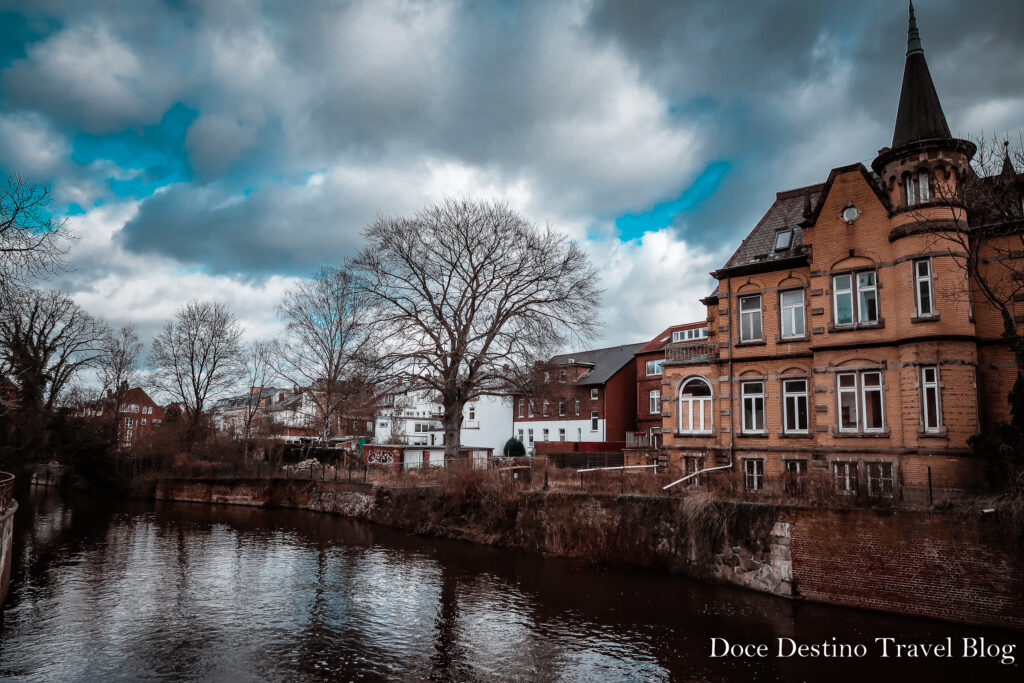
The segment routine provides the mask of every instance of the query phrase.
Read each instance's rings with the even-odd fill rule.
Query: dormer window
[[[905,181],[906,197],[906,203],[909,206],[930,201],[930,190],[929,175],[927,169],[914,174],[908,174]]]
[[[774,249],[776,251],[782,251],[791,248],[793,232],[791,229],[777,232],[775,236]]]

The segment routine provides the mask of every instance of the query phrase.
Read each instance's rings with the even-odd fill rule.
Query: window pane
[[[698,379],[690,379],[684,386],[682,393],[686,395],[695,396],[710,396],[711,393],[709,385],[703,381]]]
[[[853,324],[853,307],[852,276],[848,275],[841,275],[834,278],[835,323],[839,325]]]
[[[865,408],[865,429],[878,430],[883,429],[882,406],[882,395],[881,391],[877,389],[865,390],[864,394]]]
[[[839,387],[856,387],[855,375],[851,374],[840,374],[838,380],[839,378]]]
[[[857,419],[856,394],[852,391],[840,392],[840,429],[853,430],[857,429]]]
[[[931,431],[937,431],[939,423],[938,414],[937,387],[925,387],[924,391],[925,429]]]
[[[875,289],[875,272],[858,273],[857,282],[859,295],[858,306],[859,322],[877,322],[878,317],[877,304],[877,293]]]

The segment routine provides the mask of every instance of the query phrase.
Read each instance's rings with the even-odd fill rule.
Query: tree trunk
[[[445,439],[445,459],[458,458],[461,445],[461,426],[463,419],[463,413],[464,403],[457,400],[454,404],[445,406],[445,414],[443,420]]]

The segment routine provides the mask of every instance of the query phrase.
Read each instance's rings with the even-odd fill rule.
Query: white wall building
[[[442,423],[443,407],[436,399],[436,392],[425,385],[405,388],[399,387],[384,395],[378,402],[378,412],[374,427],[374,439],[376,443],[405,443],[410,445],[441,446],[445,443]],[[495,454],[500,454],[505,443],[513,434],[512,423],[512,401],[507,397],[483,396],[472,400],[464,406],[463,421],[460,437],[462,448],[492,448]]]

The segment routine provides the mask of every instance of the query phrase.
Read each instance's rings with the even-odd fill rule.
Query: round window
[[[853,222],[859,217],[860,213],[859,209],[855,206],[852,205],[845,208],[842,213],[842,217],[844,221],[849,222]]]

